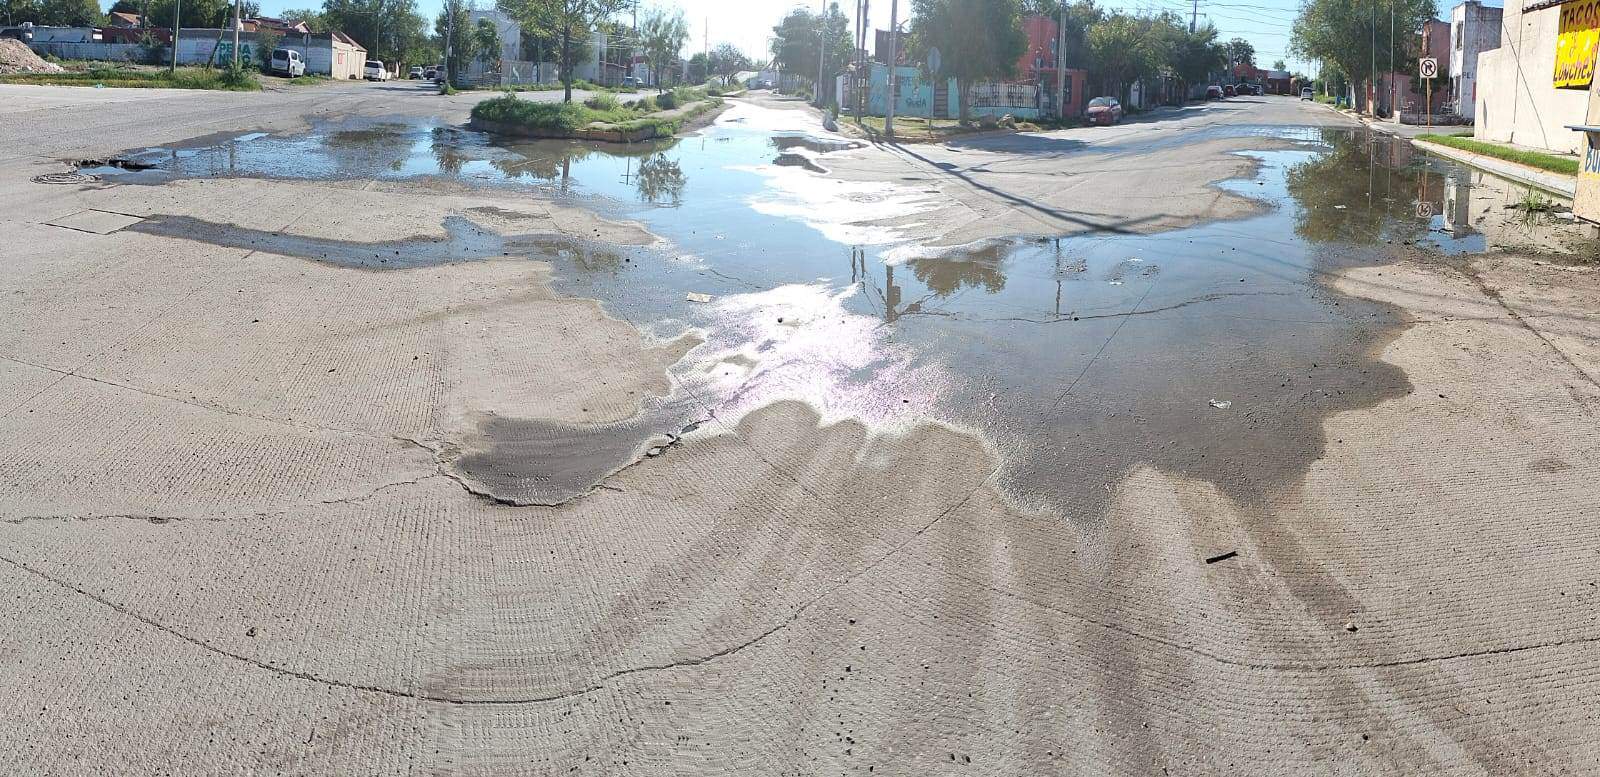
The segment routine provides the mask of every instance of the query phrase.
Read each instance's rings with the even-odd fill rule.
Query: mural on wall
[[[1555,69],[1553,83],[1556,88],[1588,88],[1593,79],[1597,51],[1600,47],[1600,0],[1576,0],[1561,6],[1559,31],[1555,57]]]

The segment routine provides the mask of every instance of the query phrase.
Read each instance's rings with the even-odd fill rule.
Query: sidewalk
[[[1359,120],[1374,131],[1407,139],[1415,146],[1431,154],[1467,165],[1518,183],[1569,199],[1575,198],[1576,177],[1418,139],[1420,135],[1432,134],[1449,135],[1472,125],[1444,125],[1431,127],[1376,120],[1370,117],[1329,105],[1330,109]],[[1507,148],[1548,153],[1544,151],[1505,143],[1496,143]]]
[[[1549,171],[1424,140],[1412,139],[1413,144],[1431,154],[1453,160],[1519,183],[1570,199],[1575,198],[1577,177]]]

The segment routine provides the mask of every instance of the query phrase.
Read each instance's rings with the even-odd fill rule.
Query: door
[[[948,79],[941,78],[934,81],[933,98],[933,114],[935,118],[951,118],[949,110]]]

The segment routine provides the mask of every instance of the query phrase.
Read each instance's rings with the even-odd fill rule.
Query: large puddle
[[[771,130],[754,109],[740,109],[695,137],[626,147],[557,142],[495,143],[477,133],[426,124],[374,122],[323,127],[296,137],[245,136],[209,146],[142,150],[128,156],[154,169],[101,171],[109,181],[158,184],[172,178],[234,176],[334,179],[446,180],[499,189],[506,197],[558,195],[643,224],[672,243],[671,252],[589,245],[550,235],[494,235],[461,213],[443,220],[449,237],[365,245],[256,233],[175,216],[148,220],[135,229],[379,270],[518,254],[551,260],[562,292],[600,300],[615,314],[665,338],[695,328],[706,341],[673,368],[685,398],[660,403],[611,446],[596,445],[592,430],[484,430],[498,445],[472,457],[468,471],[492,471],[512,501],[561,501],[663,439],[706,415],[728,422],[757,407],[784,399],[806,400],[830,419],[855,418],[884,429],[932,419],[981,432],[1002,455],[1001,484],[1015,499],[1092,521],[1122,475],[1144,464],[1207,480],[1246,504],[1261,503],[1296,481],[1323,451],[1322,422],[1329,415],[1409,391],[1405,375],[1376,356],[1402,322],[1391,308],[1331,292],[1328,279],[1345,267],[1386,261],[1396,249],[1472,253],[1502,247],[1556,250],[1576,238],[1560,221],[1506,207],[1529,199],[1526,191],[1365,132],[1284,128],[1232,128],[1290,141],[1291,149],[1249,153],[1261,163],[1256,177],[1218,184],[1269,206],[1261,216],[1154,235],[1094,234],[1055,240],[1004,240],[953,249],[928,249],[913,234],[873,224],[922,208],[928,192],[835,180],[826,173],[830,153],[857,153],[833,138]],[[567,486],[530,497],[517,483],[550,483],[554,471]],[[561,441],[608,455],[579,457]]]

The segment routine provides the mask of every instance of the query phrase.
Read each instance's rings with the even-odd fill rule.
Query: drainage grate
[[[31,178],[32,182],[43,184],[79,184],[96,182],[100,180],[100,176],[76,172],[60,172],[37,175]]]

